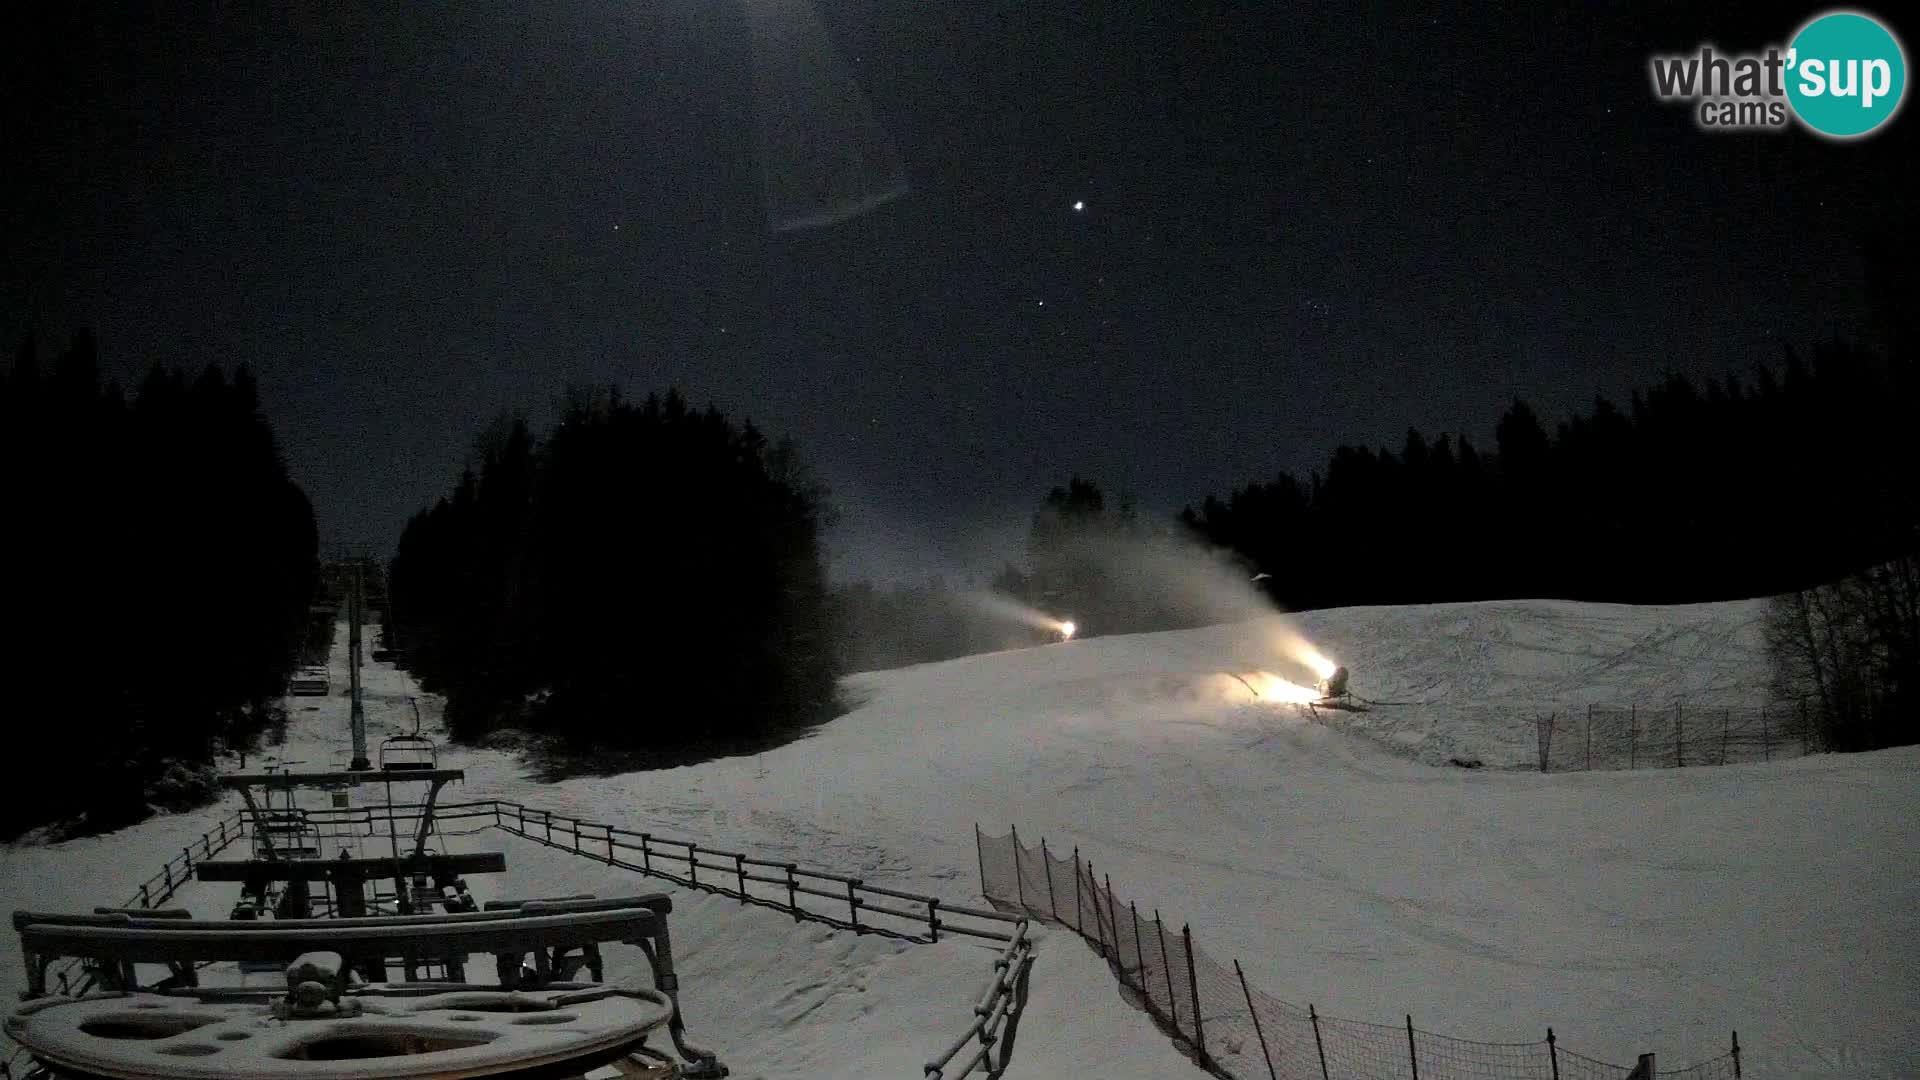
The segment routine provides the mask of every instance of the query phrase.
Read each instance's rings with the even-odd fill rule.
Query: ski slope
[[[1755,704],[1765,699],[1756,603],[1649,609],[1546,601],[1318,611],[1291,623],[1353,673],[1353,690],[1369,699],[1410,703],[1364,715],[1379,742],[1319,725],[1297,707],[1257,704],[1229,673],[1282,668],[1274,621],[1076,642],[849,677],[851,712],[807,737],[764,754],[668,770],[538,785],[506,753],[457,749],[442,759],[469,770],[465,796],[492,796],[829,868],[962,901],[979,894],[972,823],[1081,852],[1124,893],[1192,925],[1196,940],[1273,995],[1339,1015],[1488,1040],[1537,1041],[1551,1024],[1564,1046],[1613,1062],[1653,1049],[1668,1068],[1719,1055],[1737,1027],[1752,1077],[1920,1076],[1920,812],[1920,749],[1714,768],[1553,775],[1429,764],[1458,755],[1514,766],[1530,759],[1534,712],[1600,702]],[[678,892],[674,924],[692,1033],[744,1076],[911,1076],[963,1026],[992,954],[965,942],[916,947],[834,933],[730,901]],[[1012,1076],[1200,1076],[1122,997],[1101,961],[1067,931],[1043,932]],[[161,818],[108,837],[0,853],[0,900],[10,906],[83,908],[121,895],[219,812]],[[508,852],[506,880],[475,881],[484,896],[651,890],[655,884],[494,833],[473,840]],[[283,756],[324,763],[345,738],[345,700],[300,713]],[[405,674],[377,664],[367,674],[372,737],[408,728]],[[197,915],[221,917],[231,896],[197,885],[182,896]],[[5,979],[21,981],[10,938]]]

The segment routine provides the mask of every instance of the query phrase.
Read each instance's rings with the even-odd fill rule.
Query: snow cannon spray
[[[977,610],[1000,619],[1025,625],[1057,637],[1060,641],[1071,640],[1078,632],[1079,628],[1073,620],[1054,617],[1030,606],[993,592],[965,593],[965,601]]]

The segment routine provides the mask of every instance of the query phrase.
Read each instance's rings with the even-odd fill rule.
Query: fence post
[[[1412,1080],[1419,1080],[1418,1066],[1414,1040],[1414,1031],[1410,1014],[1406,1015],[1406,1026],[1409,1043],[1409,1054],[1412,1073]]]
[[[1676,751],[1676,767],[1684,767],[1683,734],[1683,707],[1681,703],[1676,701],[1675,705],[1676,721],[1676,735],[1675,739]]]
[[[545,835],[545,843],[552,846],[552,814],[550,810],[541,810],[544,823]]]
[[[697,875],[698,866],[697,857],[697,844],[692,842],[686,843],[689,868],[689,878],[691,883],[695,888],[699,886]]]
[[[1263,1053],[1263,1058],[1268,1068],[1270,1080],[1278,1080],[1264,1032],[1240,963],[1236,958],[1234,962],[1235,973],[1241,983],[1246,1001]]]
[[[1140,936],[1137,906],[1131,901],[1129,905],[1136,946],[1136,955],[1139,965],[1137,976],[1140,990],[1148,1012],[1151,1016],[1156,1011],[1145,982],[1146,974],[1144,952]]]
[[[611,825],[605,825],[606,832],[607,854],[608,865],[614,865],[616,860],[615,842]]]
[[[1656,1080],[1657,1075],[1656,1054],[1639,1054],[1637,1064],[1625,1080]]]
[[[643,873],[651,875],[650,846],[650,834],[643,832],[641,836],[641,851],[643,858]]]
[[[1051,869],[1051,861],[1046,842],[1043,836],[1041,843],[1041,850],[1048,889],[1049,909],[1054,920],[1059,922],[1059,914],[1055,896],[1055,891]]]
[[[940,901],[937,897],[928,898],[928,914],[930,933],[930,942],[937,943],[940,923],[937,912]]]
[[[786,874],[786,883],[789,896],[789,905],[790,911],[797,922],[802,921],[801,912],[797,905],[797,881],[795,877],[796,864],[788,863],[784,865]]]
[[[1023,875],[1020,864],[1023,852],[1019,840],[1017,832],[1017,826],[1010,826],[1010,832],[1012,843],[1014,862],[1016,890],[1016,897],[1023,914],[1027,910],[1024,898]]]
[[[1157,906],[1154,910],[1154,936],[1160,937],[1160,970],[1164,970],[1167,981],[1167,1020],[1173,1021],[1173,1031],[1181,1030],[1181,1009],[1174,1003],[1179,1000],[1179,995],[1173,993],[1173,963],[1167,959],[1167,924],[1160,919],[1160,910]],[[1140,982],[1146,982],[1146,957],[1140,957]],[[1148,1001],[1152,1001],[1152,997],[1148,997]]]
[[[1080,859],[1077,845],[1074,846],[1073,853],[1076,917],[1075,929],[1084,939],[1084,919],[1081,898],[1080,873]]]
[[[981,892],[983,896],[987,895],[987,884],[984,866],[984,854],[982,838],[977,821],[974,825],[976,841],[976,852],[981,884]]]
[[[148,884],[143,883],[140,887],[139,899],[140,905],[143,909],[147,909],[151,907]]]
[[[1326,1057],[1316,1010],[1310,1002],[1309,1011],[1323,1080],[1329,1080]]]
[[[1591,760],[1592,738],[1592,719],[1593,707],[1590,703],[1587,712],[1585,727],[1585,771],[1591,771],[1592,767]]]
[[[1105,878],[1105,888],[1107,896],[1109,919],[1109,924],[1115,935],[1113,942],[1114,949],[1112,959],[1120,968],[1124,983],[1124,965],[1119,946],[1117,916],[1117,908],[1109,874]]]
[[[744,855],[736,853],[736,873],[742,901],[745,902],[747,895],[747,883],[744,868]]]
[[[1547,1033],[1547,1043],[1549,1050],[1550,1061],[1552,1073],[1552,1080],[1560,1080],[1557,1059],[1556,1039],[1552,1028],[1550,1026]]]
[[[1637,703],[1632,703],[1630,707],[1630,769],[1637,769]]]
[[[856,894],[856,889],[859,883],[857,880],[849,880],[846,884],[847,895],[850,908],[850,922],[857,935],[864,932],[859,922],[858,915],[859,900]]]
[[[1169,996],[1169,1005],[1174,1025],[1177,1032],[1177,1008],[1175,1004],[1177,998],[1171,974],[1171,968],[1164,935],[1164,924],[1157,909],[1153,914],[1162,957],[1163,970],[1165,974]]]
[[[1098,880],[1092,872],[1091,863],[1087,862],[1086,867],[1087,880],[1094,893],[1091,899],[1095,921],[1096,941],[1101,959],[1108,959],[1108,944],[1105,934],[1104,920],[1100,909]]]
[[[1203,1022],[1198,996],[1197,983],[1197,971],[1194,963],[1190,924],[1183,924],[1183,938],[1187,956],[1189,987],[1192,1000],[1194,1035],[1200,1061],[1203,1067],[1210,1067],[1210,1062],[1205,1045]]]
[[[1737,1035],[1737,1029],[1732,1034],[1732,1045],[1731,1049],[1735,1076],[1736,1080],[1740,1080],[1742,1073],[1740,1048]]]

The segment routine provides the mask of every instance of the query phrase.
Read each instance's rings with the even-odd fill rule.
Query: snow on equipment
[[[196,881],[239,883],[241,894],[227,921],[194,921],[183,911],[96,909],[94,916],[14,912],[29,980],[28,1002],[5,1021],[5,1033],[33,1055],[37,1080],[164,1080],[299,1077],[309,1080],[445,1080],[486,1076],[571,1080],[610,1066],[621,1077],[691,1078],[727,1076],[714,1054],[685,1043],[666,921],[672,902],[662,894],[602,900],[586,896],[477,904],[465,875],[505,871],[505,856],[498,851],[456,852],[431,847],[440,820],[477,816],[477,811],[438,803],[445,785],[465,778],[462,770],[440,767],[434,742],[422,735],[417,704],[413,732],[384,740],[375,766],[367,757],[356,623],[351,643],[351,748],[344,768],[302,772],[296,760],[220,777],[220,785],[239,794],[249,858],[189,860]],[[653,990],[603,984],[602,942],[637,944],[653,972]],[[80,961],[84,972],[75,995],[48,992],[48,967],[62,958]],[[497,985],[469,984],[469,956],[491,953]],[[664,1025],[682,1062],[646,1046],[647,1036]],[[285,971],[283,991],[248,985],[248,975]],[[167,976],[151,986],[139,981],[141,965],[163,965]],[[360,581],[355,575],[350,609],[358,618]]]
[[[31,1077],[53,1080],[298,1077],[307,1080],[452,1080],[471,1077],[576,1078],[609,1066],[621,1077],[719,1077],[728,1072],[711,1053],[686,1042],[668,930],[669,897],[652,894],[608,899],[531,900],[494,910],[396,918],[289,919],[245,925],[187,920],[181,912],[142,911],[77,916],[19,911],[13,915],[28,973],[27,1001],[6,1020],[5,1033],[33,1056]],[[355,980],[370,963],[393,953],[424,955],[491,954],[503,978],[495,985],[399,984]],[[653,971],[652,988],[603,983],[599,947],[610,941],[637,945]],[[192,973],[224,961],[284,970],[283,986],[196,986]],[[80,958],[100,979],[96,990],[71,997],[48,991],[48,967],[61,958]],[[139,965],[164,965],[176,975],[154,986],[140,983]],[[647,1044],[664,1027],[681,1061]]]

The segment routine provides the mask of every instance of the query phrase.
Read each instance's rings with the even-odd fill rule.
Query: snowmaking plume
[[[1177,533],[1128,530],[1071,539],[1063,559],[1100,584],[1098,609],[1077,613],[1084,629],[1099,633],[1192,627],[1224,623],[1250,623],[1257,634],[1250,654],[1220,660],[1246,664],[1254,673],[1243,680],[1262,701],[1304,703],[1323,697],[1319,689],[1338,665],[1303,635],[1258,587],[1243,564],[1234,556]]]
[[[967,605],[987,615],[1065,637],[1071,637],[1077,628],[1071,619],[1053,617],[1028,605],[991,591],[976,591],[963,594],[962,599]]]

